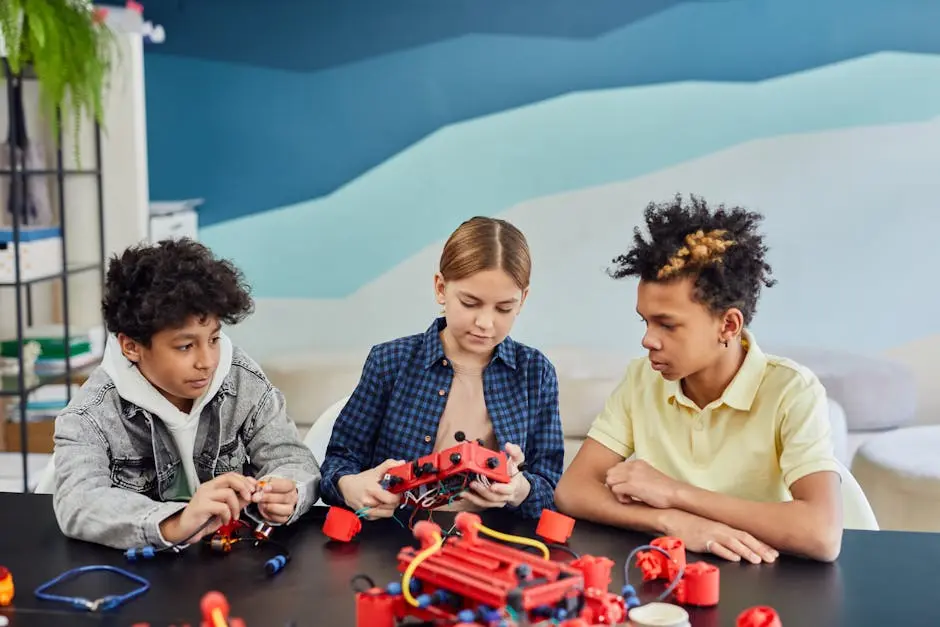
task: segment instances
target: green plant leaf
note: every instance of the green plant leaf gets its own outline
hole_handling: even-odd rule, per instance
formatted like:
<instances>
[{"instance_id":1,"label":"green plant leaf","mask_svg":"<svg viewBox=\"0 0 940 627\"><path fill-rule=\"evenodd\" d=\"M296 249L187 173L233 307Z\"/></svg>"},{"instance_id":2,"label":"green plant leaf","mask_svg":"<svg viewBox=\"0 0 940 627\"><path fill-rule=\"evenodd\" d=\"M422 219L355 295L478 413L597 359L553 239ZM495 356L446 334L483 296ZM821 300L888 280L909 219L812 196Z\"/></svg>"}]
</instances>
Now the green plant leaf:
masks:
<instances>
[{"instance_id":1,"label":"green plant leaf","mask_svg":"<svg viewBox=\"0 0 940 627\"><path fill-rule=\"evenodd\" d=\"M119 51L114 35L107 26L96 21L94 9L90 3L71 0L0 0L0 31L6 43L9 71L18 76L27 65L31 65L39 82L41 112L48 122L56 142L60 141L63 127L74 133L76 160L80 162L79 145L80 130L85 121L93 121L105 129L103 110L104 99Z\"/></svg>"}]
</instances>

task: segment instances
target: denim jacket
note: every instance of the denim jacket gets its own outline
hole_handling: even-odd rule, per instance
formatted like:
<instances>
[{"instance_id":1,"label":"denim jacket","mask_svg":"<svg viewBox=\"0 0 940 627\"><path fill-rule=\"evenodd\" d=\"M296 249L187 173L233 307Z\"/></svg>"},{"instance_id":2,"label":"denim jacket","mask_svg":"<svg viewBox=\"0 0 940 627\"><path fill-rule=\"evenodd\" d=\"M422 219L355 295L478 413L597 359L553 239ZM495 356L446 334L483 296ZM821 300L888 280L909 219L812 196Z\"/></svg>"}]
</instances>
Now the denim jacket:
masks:
<instances>
[{"instance_id":1,"label":"denim jacket","mask_svg":"<svg viewBox=\"0 0 940 627\"><path fill-rule=\"evenodd\" d=\"M112 378L99 366L56 420L54 440L55 491L54 512L64 535L121 549L165 545L159 530L160 522L186 507L186 502L170 501L184 471L179 454L163 421L119 396ZM288 418L283 394L271 385L257 364L238 348L233 351L231 367L214 397L202 408L193 455L199 482L205 482L230 471L260 477L276 476L294 480L298 487L298 503L288 525L304 514L319 497L320 471L312 453L299 438L295 425Z\"/></svg>"}]
</instances>

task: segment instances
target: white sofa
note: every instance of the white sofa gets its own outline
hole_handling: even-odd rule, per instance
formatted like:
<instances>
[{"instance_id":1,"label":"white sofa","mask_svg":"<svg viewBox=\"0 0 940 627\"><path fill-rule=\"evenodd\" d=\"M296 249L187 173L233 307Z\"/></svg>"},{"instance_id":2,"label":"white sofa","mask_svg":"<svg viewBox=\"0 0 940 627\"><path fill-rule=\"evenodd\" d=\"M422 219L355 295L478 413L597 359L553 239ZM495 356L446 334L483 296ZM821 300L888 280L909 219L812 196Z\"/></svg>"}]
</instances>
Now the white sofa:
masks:
<instances>
[{"instance_id":1,"label":"white sofa","mask_svg":"<svg viewBox=\"0 0 940 627\"><path fill-rule=\"evenodd\" d=\"M765 350L794 359L813 370L827 389L835 453L844 466L853 471L883 529L940 531L940 462L926 461L911 469L910 459L940 460L934 451L919 450L935 444L935 437L920 439L910 430L915 423L924 424L923 410L918 418L918 399L926 394L915 367L897 361L817 348L767 346ZM368 348L340 353L307 353L261 361L269 377L286 395L291 415L302 430L313 423L329 406L350 393L357 383ZM593 420L625 372L626 360L619 355L573 347L555 347L544 350L558 371L561 413L565 432L566 464L574 457ZM908 513L899 518L893 512L903 505ZM910 492L911 476L916 478L917 492ZM940 434L940 425L929 434Z\"/></svg>"},{"instance_id":2,"label":"white sofa","mask_svg":"<svg viewBox=\"0 0 940 627\"><path fill-rule=\"evenodd\" d=\"M263 360L261 365L271 380L287 397L289 413L301 429L308 427L331 405L351 392L357 384L368 348L344 352L304 353ZM626 361L620 355L571 347L556 347L544 351L555 366L558 375L560 408L565 434L566 466L576 454L594 419L601 410L606 399L625 373ZM854 449L850 447L849 420L841 402L830 396L830 416L836 455L845 466L849 466Z\"/></svg>"}]
</instances>

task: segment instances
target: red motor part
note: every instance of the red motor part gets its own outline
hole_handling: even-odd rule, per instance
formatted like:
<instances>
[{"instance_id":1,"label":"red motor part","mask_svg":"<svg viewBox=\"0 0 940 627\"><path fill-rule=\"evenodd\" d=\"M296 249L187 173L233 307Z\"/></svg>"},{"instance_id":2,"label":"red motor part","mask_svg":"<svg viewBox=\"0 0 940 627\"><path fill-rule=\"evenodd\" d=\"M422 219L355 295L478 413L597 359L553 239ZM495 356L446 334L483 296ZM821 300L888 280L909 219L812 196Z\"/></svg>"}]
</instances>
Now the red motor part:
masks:
<instances>
[{"instance_id":1,"label":"red motor part","mask_svg":"<svg viewBox=\"0 0 940 627\"><path fill-rule=\"evenodd\" d=\"M626 620L626 607L623 597L607 593L606 589L588 588L584 592L585 606L581 613L581 617L585 619L589 625L618 625Z\"/></svg>"},{"instance_id":2,"label":"red motor part","mask_svg":"<svg viewBox=\"0 0 940 627\"><path fill-rule=\"evenodd\" d=\"M664 536L655 539L651 542L651 546L655 546L669 554L668 558L662 552L654 550L642 551L637 554L637 564L641 571L644 581L653 581L663 579L671 582L676 576L680 568L684 570L686 563L685 545L680 538Z\"/></svg>"},{"instance_id":3,"label":"red motor part","mask_svg":"<svg viewBox=\"0 0 940 627\"><path fill-rule=\"evenodd\" d=\"M611 570L614 563L607 557L582 556L569 564L583 573L585 588L594 588L605 591L609 588L611 581Z\"/></svg>"},{"instance_id":4,"label":"red motor part","mask_svg":"<svg viewBox=\"0 0 940 627\"><path fill-rule=\"evenodd\" d=\"M778 615L774 609L768 606L757 606L748 609L741 613L737 618L736 627L782 627L781 621Z\"/></svg>"},{"instance_id":5,"label":"red motor part","mask_svg":"<svg viewBox=\"0 0 940 627\"><path fill-rule=\"evenodd\" d=\"M355 513L345 508L335 506L331 506L328 512L322 529L324 534L330 538L337 541L348 542L360 532L362 527L361 521Z\"/></svg>"},{"instance_id":6,"label":"red motor part","mask_svg":"<svg viewBox=\"0 0 940 627\"><path fill-rule=\"evenodd\" d=\"M396 627L397 622L396 603L396 598L378 587L357 593L356 606L356 627Z\"/></svg>"},{"instance_id":7,"label":"red motor part","mask_svg":"<svg viewBox=\"0 0 940 627\"><path fill-rule=\"evenodd\" d=\"M718 568L705 562L694 562L686 567L685 572L674 593L677 602L684 605L708 607L717 605L719 601L720 583L720 572Z\"/></svg>"},{"instance_id":8,"label":"red motor part","mask_svg":"<svg viewBox=\"0 0 940 627\"><path fill-rule=\"evenodd\" d=\"M573 518L551 510L543 509L536 531L537 535L552 543L561 544L565 544L571 536L575 522Z\"/></svg>"}]
</instances>

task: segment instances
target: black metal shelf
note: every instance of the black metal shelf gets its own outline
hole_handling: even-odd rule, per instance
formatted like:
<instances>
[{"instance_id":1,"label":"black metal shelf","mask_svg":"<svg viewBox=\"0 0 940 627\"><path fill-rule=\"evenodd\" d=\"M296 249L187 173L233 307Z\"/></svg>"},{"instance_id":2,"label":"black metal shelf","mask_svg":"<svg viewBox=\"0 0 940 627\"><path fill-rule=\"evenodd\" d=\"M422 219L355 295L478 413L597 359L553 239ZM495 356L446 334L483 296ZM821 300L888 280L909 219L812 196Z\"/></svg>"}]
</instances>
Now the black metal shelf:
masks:
<instances>
[{"instance_id":1,"label":"black metal shelf","mask_svg":"<svg viewBox=\"0 0 940 627\"><path fill-rule=\"evenodd\" d=\"M9 167L0 171L0 183L10 186L10 199L23 198L29 176L54 176L57 180L56 190L60 236L63 270L53 274L24 279L21 266L21 246L29 243L21 237L20 211L13 211L12 240L7 245L7 250L12 250L14 259L14 279L0 282L0 287L14 288L16 313L16 335L15 339L21 347L29 340L25 331L33 324L32 287L37 284L58 279L61 292L62 329L65 345L69 346L72 333L70 316L69 289L70 277L76 274L98 270L101 287L104 283L106 254L104 235L104 222L101 130L99 124L94 123L94 167L86 169L70 169L65 167L62 146L61 115L57 113L59 118L54 167L39 169L27 169L16 158L15 147L20 144L18 135L22 120L17 114L16 88L21 87L23 81L37 79L32 67L24 67L20 76L14 76L5 57L0 57L3 72L0 79L5 79L10 125L8 151ZM18 373L0 377L0 399L18 398L20 442L20 452L22 460L23 492L29 491L27 405L30 394L45 386L66 383L80 383L98 365L99 359L89 363L73 364L74 357L66 350L64 371L46 374L25 373L23 350L18 350ZM69 262L66 222L67 218L65 183L71 177L91 177L96 184L99 246L97 262ZM66 385L66 402L71 401L71 385Z\"/></svg>"},{"instance_id":2,"label":"black metal shelf","mask_svg":"<svg viewBox=\"0 0 940 627\"><path fill-rule=\"evenodd\" d=\"M0 169L0 176L10 176L14 174L21 176L55 176L60 174L60 171L55 169L28 170L18 170L14 171L9 169ZM75 175L100 175L101 171L97 169L66 169L61 171L62 174L70 176Z\"/></svg>"},{"instance_id":3,"label":"black metal shelf","mask_svg":"<svg viewBox=\"0 0 940 627\"><path fill-rule=\"evenodd\" d=\"M103 267L100 262L92 263L70 263L64 271L23 280L18 281L0 281L0 288L6 287L29 286L48 281L65 278L65 277L87 272L94 270L99 270Z\"/></svg>"},{"instance_id":4,"label":"black metal shelf","mask_svg":"<svg viewBox=\"0 0 940 627\"><path fill-rule=\"evenodd\" d=\"M45 386L65 383L68 379L72 383L81 383L100 363L100 358L96 358L94 361L71 368L68 376L63 372L31 375L28 380L24 381L25 387L21 388L18 375L3 375L0 379L0 397L6 397L27 396Z\"/></svg>"}]
</instances>

